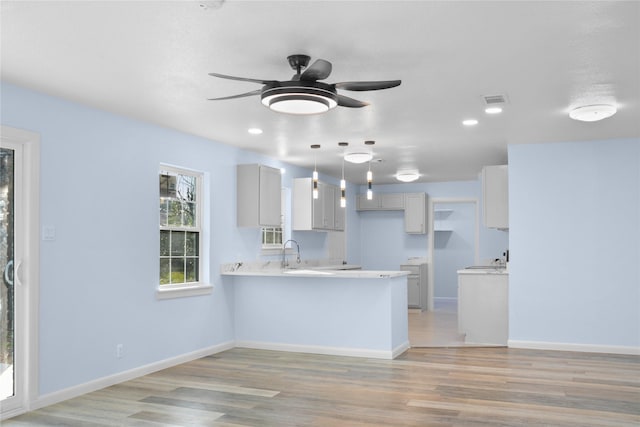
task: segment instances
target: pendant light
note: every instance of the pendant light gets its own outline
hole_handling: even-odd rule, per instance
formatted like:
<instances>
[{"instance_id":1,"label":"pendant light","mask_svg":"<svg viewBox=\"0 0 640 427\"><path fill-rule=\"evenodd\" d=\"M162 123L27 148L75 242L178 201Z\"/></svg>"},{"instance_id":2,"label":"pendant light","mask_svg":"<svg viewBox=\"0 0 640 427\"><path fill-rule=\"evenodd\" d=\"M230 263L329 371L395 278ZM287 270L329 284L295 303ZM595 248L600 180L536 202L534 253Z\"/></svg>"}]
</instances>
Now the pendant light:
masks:
<instances>
[{"instance_id":1,"label":"pendant light","mask_svg":"<svg viewBox=\"0 0 640 427\"><path fill-rule=\"evenodd\" d=\"M373 156L372 152L371 158L369 161L369 168L367 174L367 200L372 200L373 196L372 189L372 177L373 179L371 168L371 160ZM363 142L365 145L372 146L376 143L372 140L367 140Z\"/></svg>"},{"instance_id":2,"label":"pendant light","mask_svg":"<svg viewBox=\"0 0 640 427\"><path fill-rule=\"evenodd\" d=\"M314 170L312 175L313 189L312 191L313 199L319 199L318 182L317 161L317 157L314 153ZM310 147L315 150L320 148L320 144L314 144Z\"/></svg>"},{"instance_id":3,"label":"pendant light","mask_svg":"<svg viewBox=\"0 0 640 427\"><path fill-rule=\"evenodd\" d=\"M367 200L372 200L373 196L372 189L372 177L373 179L371 168L371 161L369 161L369 169L367 173Z\"/></svg>"},{"instance_id":4,"label":"pendant light","mask_svg":"<svg viewBox=\"0 0 640 427\"><path fill-rule=\"evenodd\" d=\"M340 189L341 193L340 198L340 207L345 209L346 205L346 183L344 175L345 160L345 156L343 156L342 161L342 178L340 181ZM342 147L344 147L348 146L348 142L339 142L338 145Z\"/></svg>"}]
</instances>

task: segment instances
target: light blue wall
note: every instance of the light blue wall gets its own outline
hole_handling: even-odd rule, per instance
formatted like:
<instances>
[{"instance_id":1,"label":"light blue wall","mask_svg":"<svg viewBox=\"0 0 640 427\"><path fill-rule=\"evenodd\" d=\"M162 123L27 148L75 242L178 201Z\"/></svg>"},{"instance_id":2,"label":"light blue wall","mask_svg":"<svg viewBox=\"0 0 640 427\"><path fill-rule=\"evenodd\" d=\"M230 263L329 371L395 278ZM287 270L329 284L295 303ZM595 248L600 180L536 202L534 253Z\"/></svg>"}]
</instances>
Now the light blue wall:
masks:
<instances>
[{"instance_id":1,"label":"light blue wall","mask_svg":"<svg viewBox=\"0 0 640 427\"><path fill-rule=\"evenodd\" d=\"M433 293L435 298L457 298L458 278L457 271L475 263L475 226L476 204L468 201L463 203L436 203L433 209L448 210L447 214L439 213L435 216L434 229L438 221L446 231L434 231L434 251L432 264L434 281L434 288Z\"/></svg>"},{"instance_id":2,"label":"light blue wall","mask_svg":"<svg viewBox=\"0 0 640 427\"><path fill-rule=\"evenodd\" d=\"M548 144L515 145L509 147L510 263L509 340L539 342L636 347L640 346L640 139L586 142L573 142Z\"/></svg>"},{"instance_id":3,"label":"light blue wall","mask_svg":"<svg viewBox=\"0 0 640 427\"><path fill-rule=\"evenodd\" d=\"M355 213L359 221L359 247L351 248L350 257L354 263L360 264L366 269L386 269L397 270L400 264L406 261L410 257L428 257L428 235L409 235L404 232L404 216L402 211L363 211ZM374 185L374 191L382 193L405 192L425 192L431 198L456 198L477 199L480 214L479 259L500 257L503 251L508 248L508 232L485 228L482 224L482 190L480 180L433 183L422 183ZM360 193L366 193L365 186L359 186ZM431 221L431 217L426 220Z\"/></svg>"},{"instance_id":4,"label":"light blue wall","mask_svg":"<svg viewBox=\"0 0 640 427\"><path fill-rule=\"evenodd\" d=\"M242 260L270 259L260 256L260 230L236 228L235 165L239 163L258 163L287 168L282 183L290 188L293 177L310 176L310 171L226 145L108 113L4 83L1 87L1 119L3 125L38 132L41 136L41 224L56 227L56 241L41 241L39 390L42 395L148 364L234 340L233 291L218 274L220 264ZM206 172L208 185L206 193L211 203L206 224L211 243L208 258L210 282L214 285L213 295L158 301L155 295L158 279L158 238L157 175L161 162ZM321 258L326 255L327 233L294 232L292 236L300 242L303 259ZM124 344L124 358L115 358L115 348L118 343Z\"/></svg>"}]
</instances>

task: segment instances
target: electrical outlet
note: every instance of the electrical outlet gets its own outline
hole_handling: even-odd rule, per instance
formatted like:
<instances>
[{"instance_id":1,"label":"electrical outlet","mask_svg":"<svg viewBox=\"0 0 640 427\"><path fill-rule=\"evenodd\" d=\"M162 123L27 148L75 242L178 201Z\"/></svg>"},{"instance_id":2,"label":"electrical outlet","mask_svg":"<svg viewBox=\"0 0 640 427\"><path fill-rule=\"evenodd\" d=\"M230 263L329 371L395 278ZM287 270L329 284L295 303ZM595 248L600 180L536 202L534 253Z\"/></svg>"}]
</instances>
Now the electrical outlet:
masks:
<instances>
[{"instance_id":1,"label":"electrical outlet","mask_svg":"<svg viewBox=\"0 0 640 427\"><path fill-rule=\"evenodd\" d=\"M123 356L123 344L117 344L116 347L116 357L118 358L122 358Z\"/></svg>"}]
</instances>

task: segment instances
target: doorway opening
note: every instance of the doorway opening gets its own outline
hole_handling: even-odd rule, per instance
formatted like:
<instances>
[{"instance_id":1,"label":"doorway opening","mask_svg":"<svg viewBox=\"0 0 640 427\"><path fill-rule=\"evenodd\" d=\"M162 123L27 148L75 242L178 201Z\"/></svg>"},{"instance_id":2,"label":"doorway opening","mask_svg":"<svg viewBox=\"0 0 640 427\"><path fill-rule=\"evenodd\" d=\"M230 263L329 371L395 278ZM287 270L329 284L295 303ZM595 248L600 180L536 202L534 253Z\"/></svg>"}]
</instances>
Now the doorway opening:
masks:
<instances>
[{"instance_id":1,"label":"doorway opening","mask_svg":"<svg viewBox=\"0 0 640 427\"><path fill-rule=\"evenodd\" d=\"M458 334L457 271L473 264L477 264L479 249L479 223L478 200L473 198L434 198L429 200L429 262L428 311L414 311L409 313L409 336L412 347L446 347L465 346L464 335Z\"/></svg>"}]
</instances>

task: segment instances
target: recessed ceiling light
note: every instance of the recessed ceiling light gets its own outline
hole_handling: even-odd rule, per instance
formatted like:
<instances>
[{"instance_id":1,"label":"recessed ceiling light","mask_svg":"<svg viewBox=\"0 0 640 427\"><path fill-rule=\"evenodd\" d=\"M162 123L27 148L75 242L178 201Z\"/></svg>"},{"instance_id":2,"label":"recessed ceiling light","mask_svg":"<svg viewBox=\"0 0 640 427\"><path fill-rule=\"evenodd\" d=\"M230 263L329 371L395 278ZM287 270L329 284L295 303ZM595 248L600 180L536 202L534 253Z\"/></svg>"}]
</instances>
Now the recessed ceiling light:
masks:
<instances>
[{"instance_id":1,"label":"recessed ceiling light","mask_svg":"<svg viewBox=\"0 0 640 427\"><path fill-rule=\"evenodd\" d=\"M501 107L497 107L496 106L492 107L488 107L485 109L485 113L490 114L498 114L502 112L503 111Z\"/></svg>"},{"instance_id":2,"label":"recessed ceiling light","mask_svg":"<svg viewBox=\"0 0 640 427\"><path fill-rule=\"evenodd\" d=\"M402 182L412 182L418 179L420 175L417 171L401 171L396 174L396 179Z\"/></svg>"},{"instance_id":3,"label":"recessed ceiling light","mask_svg":"<svg viewBox=\"0 0 640 427\"><path fill-rule=\"evenodd\" d=\"M609 105L589 105L587 106L579 107L572 110L569 114L570 118L575 120L589 122L598 121L609 117L615 114L617 110L615 106Z\"/></svg>"},{"instance_id":4,"label":"recessed ceiling light","mask_svg":"<svg viewBox=\"0 0 640 427\"><path fill-rule=\"evenodd\" d=\"M478 120L474 119L467 119L463 121L462 124L466 126L473 126L478 124Z\"/></svg>"},{"instance_id":5,"label":"recessed ceiling light","mask_svg":"<svg viewBox=\"0 0 640 427\"><path fill-rule=\"evenodd\" d=\"M247 132L253 135L258 135L263 133L262 129L258 128L249 128Z\"/></svg>"}]
</instances>

